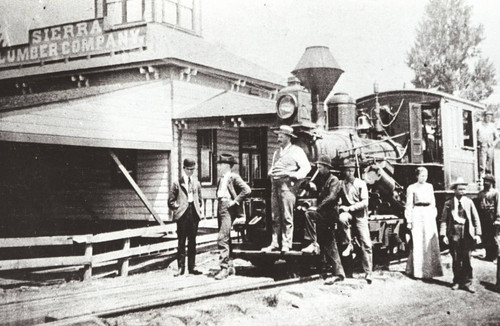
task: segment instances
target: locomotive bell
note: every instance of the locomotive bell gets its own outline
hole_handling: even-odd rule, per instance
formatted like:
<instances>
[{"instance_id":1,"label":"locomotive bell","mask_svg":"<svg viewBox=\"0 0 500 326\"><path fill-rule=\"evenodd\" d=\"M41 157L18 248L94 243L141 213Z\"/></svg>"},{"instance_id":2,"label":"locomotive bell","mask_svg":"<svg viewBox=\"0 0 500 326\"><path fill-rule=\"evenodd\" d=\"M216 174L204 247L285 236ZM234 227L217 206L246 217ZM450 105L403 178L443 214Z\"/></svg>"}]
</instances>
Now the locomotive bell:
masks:
<instances>
[{"instance_id":1,"label":"locomotive bell","mask_svg":"<svg viewBox=\"0 0 500 326\"><path fill-rule=\"evenodd\" d=\"M300 81L295 77L291 76L288 80L288 86L280 90L277 95L276 109L278 118L282 120L283 123L291 125L297 123L302 124L311 122L311 109L312 107L309 92L304 87L300 85Z\"/></svg>"},{"instance_id":2,"label":"locomotive bell","mask_svg":"<svg viewBox=\"0 0 500 326\"><path fill-rule=\"evenodd\" d=\"M311 114L311 119L313 123L317 123L319 126L323 127L325 123L323 105L323 103L335 84L336 84L340 76L344 71L340 68L334 57L326 46L313 46L307 48L295 68L292 72L310 92L313 108Z\"/></svg>"}]
</instances>

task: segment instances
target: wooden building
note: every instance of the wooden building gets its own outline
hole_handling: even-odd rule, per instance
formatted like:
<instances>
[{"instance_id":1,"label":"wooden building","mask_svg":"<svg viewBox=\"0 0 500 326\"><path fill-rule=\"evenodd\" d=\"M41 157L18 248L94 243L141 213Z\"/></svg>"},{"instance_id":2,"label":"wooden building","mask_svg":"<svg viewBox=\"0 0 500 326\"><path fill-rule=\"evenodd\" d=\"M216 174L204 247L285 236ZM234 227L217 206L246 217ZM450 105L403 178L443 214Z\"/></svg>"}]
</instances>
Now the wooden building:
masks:
<instances>
[{"instance_id":1,"label":"wooden building","mask_svg":"<svg viewBox=\"0 0 500 326\"><path fill-rule=\"evenodd\" d=\"M170 215L166 204L171 182L180 175L182 157L197 157L201 168L199 174L204 184L214 185L214 155L221 150L239 154L242 165L254 171L252 175L264 175L269 154L261 152L267 147L268 126L274 119L273 97L283 85L281 77L205 41L201 35L200 0L95 0L95 17L88 20L30 30L28 43L0 49L0 237L25 235L39 236L44 234L98 232L132 226L157 223L153 216L162 221L169 221ZM135 182L130 183L110 153L115 154ZM188 119L201 121L202 129L194 129ZM140 198L141 192L150 204L149 210Z\"/></svg>"}]
</instances>

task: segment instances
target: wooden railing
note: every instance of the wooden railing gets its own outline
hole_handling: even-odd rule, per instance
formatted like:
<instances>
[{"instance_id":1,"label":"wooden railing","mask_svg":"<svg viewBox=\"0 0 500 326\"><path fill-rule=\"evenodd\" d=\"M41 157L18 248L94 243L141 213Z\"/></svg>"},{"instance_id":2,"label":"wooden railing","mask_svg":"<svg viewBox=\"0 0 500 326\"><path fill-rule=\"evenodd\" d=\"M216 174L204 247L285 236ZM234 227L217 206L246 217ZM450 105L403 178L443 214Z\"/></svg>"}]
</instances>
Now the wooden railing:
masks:
<instances>
[{"instance_id":1,"label":"wooden railing","mask_svg":"<svg viewBox=\"0 0 500 326\"><path fill-rule=\"evenodd\" d=\"M53 257L0 260L0 271L10 270L29 269L51 268L69 266L83 266L83 280L91 279L92 273L92 268L96 266L118 262L118 273L123 276L128 275L130 259L138 256L172 252L173 254L177 248L177 241L175 232L176 224L168 224L164 225L125 230L92 235L55 236L51 237L7 238L0 238L0 249L51 246L85 246L83 255ZM94 245L113 241L122 241L121 249L103 253L94 254ZM131 247L132 238L164 238L165 241L158 242ZM198 245L204 245L215 242L217 238L217 232L210 234L198 236L197 241Z\"/></svg>"}]
</instances>

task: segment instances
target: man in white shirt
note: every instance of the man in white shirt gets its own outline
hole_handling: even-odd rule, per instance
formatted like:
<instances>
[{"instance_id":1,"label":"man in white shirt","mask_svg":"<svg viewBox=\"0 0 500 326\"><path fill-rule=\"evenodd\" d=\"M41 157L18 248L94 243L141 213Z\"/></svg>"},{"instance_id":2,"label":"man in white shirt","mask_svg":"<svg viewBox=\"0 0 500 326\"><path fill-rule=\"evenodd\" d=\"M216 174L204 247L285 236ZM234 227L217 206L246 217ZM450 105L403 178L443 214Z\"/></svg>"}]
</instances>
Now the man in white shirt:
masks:
<instances>
[{"instance_id":1,"label":"man in white shirt","mask_svg":"<svg viewBox=\"0 0 500 326\"><path fill-rule=\"evenodd\" d=\"M273 155L272 165L269 172L272 183L272 194L271 198L272 210L272 223L273 231L271 244L267 247L263 248L262 251L267 252L280 250L280 236L281 238L281 252L287 252L292 248L293 228L293 215L298 185L300 180L305 178L311 169L311 165L303 149L298 146L291 143L292 138L298 138L293 132L293 128L287 125L283 125L275 132L278 136L278 143L280 147Z\"/></svg>"},{"instance_id":2,"label":"man in white shirt","mask_svg":"<svg viewBox=\"0 0 500 326\"><path fill-rule=\"evenodd\" d=\"M472 293L476 292L472 285L473 276L471 262L471 252L474 246L474 243L479 244L481 241L481 226L477 210L472 200L465 196L467 183L460 176L450 187L454 192L454 197L446 201L443 210L440 221L440 233L443 243L449 246L453 262L452 267L454 276L453 280L452 289L455 290L461 288Z\"/></svg>"},{"instance_id":3,"label":"man in white shirt","mask_svg":"<svg viewBox=\"0 0 500 326\"><path fill-rule=\"evenodd\" d=\"M355 177L355 173L356 163L348 159L342 161L341 167L344 179L340 181L341 191L340 197L342 202L339 208L339 226L343 233L343 237L347 246L341 256L350 256L353 248L352 244L351 227L352 223L361 248L362 267L365 273L365 278L368 284L372 284L372 245L369 228L368 217L368 210L369 196L366 183L361 179Z\"/></svg>"},{"instance_id":4,"label":"man in white shirt","mask_svg":"<svg viewBox=\"0 0 500 326\"><path fill-rule=\"evenodd\" d=\"M195 267L196 245L196 238L201 212L202 199L201 192L201 186L198 180L193 176L196 166L196 162L192 159L186 158L183 163L183 172L179 180L174 182L171 189L168 200L168 206L173 212L173 219L177 224L178 246L178 273L174 276L179 276L185 274L185 259L186 255L185 251L186 241L186 237L188 240L188 272L195 275L202 274Z\"/></svg>"},{"instance_id":5,"label":"man in white shirt","mask_svg":"<svg viewBox=\"0 0 500 326\"><path fill-rule=\"evenodd\" d=\"M220 263L220 271L215 275L215 279L222 280L235 273L231 257L231 244L230 233L233 222L237 219L245 219L244 206L243 200L251 194L251 189L243 180L239 175L231 171L232 166L236 163L236 159L230 154L221 154L217 162L217 170L219 178L216 194L218 201L217 216L219 225L218 242L218 246L221 251L219 259Z\"/></svg>"},{"instance_id":6,"label":"man in white shirt","mask_svg":"<svg viewBox=\"0 0 500 326\"><path fill-rule=\"evenodd\" d=\"M480 176L484 176L486 172L487 173L492 173L492 166L493 154L494 146L498 138L498 133L495 125L492 121L493 113L489 111L484 113L484 120L478 124L477 135L478 149L479 153L479 158Z\"/></svg>"}]
</instances>

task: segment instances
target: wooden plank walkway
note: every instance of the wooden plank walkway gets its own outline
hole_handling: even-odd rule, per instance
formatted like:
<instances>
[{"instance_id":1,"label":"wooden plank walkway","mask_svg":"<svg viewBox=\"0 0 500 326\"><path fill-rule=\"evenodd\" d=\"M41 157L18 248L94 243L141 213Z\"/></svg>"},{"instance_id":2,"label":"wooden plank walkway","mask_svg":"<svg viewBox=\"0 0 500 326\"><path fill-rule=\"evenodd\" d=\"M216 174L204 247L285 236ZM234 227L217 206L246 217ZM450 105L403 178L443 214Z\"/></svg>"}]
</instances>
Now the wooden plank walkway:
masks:
<instances>
[{"instance_id":1,"label":"wooden plank walkway","mask_svg":"<svg viewBox=\"0 0 500 326\"><path fill-rule=\"evenodd\" d=\"M147 274L130 276L131 277L105 280L99 280L87 282L87 287L82 287L69 285L55 290L51 295L31 293L24 294L20 293L14 298L4 298L0 306L1 325L30 325L57 320L92 315L101 316L120 312L124 310L131 311L141 309L141 307L151 307L184 302L191 299L201 297L209 297L232 290L236 291L244 286L269 285L275 282L270 278L253 278L238 276L231 277L223 281L218 281L205 275L175 278L170 275L164 276L156 272L154 278Z\"/></svg>"}]
</instances>

